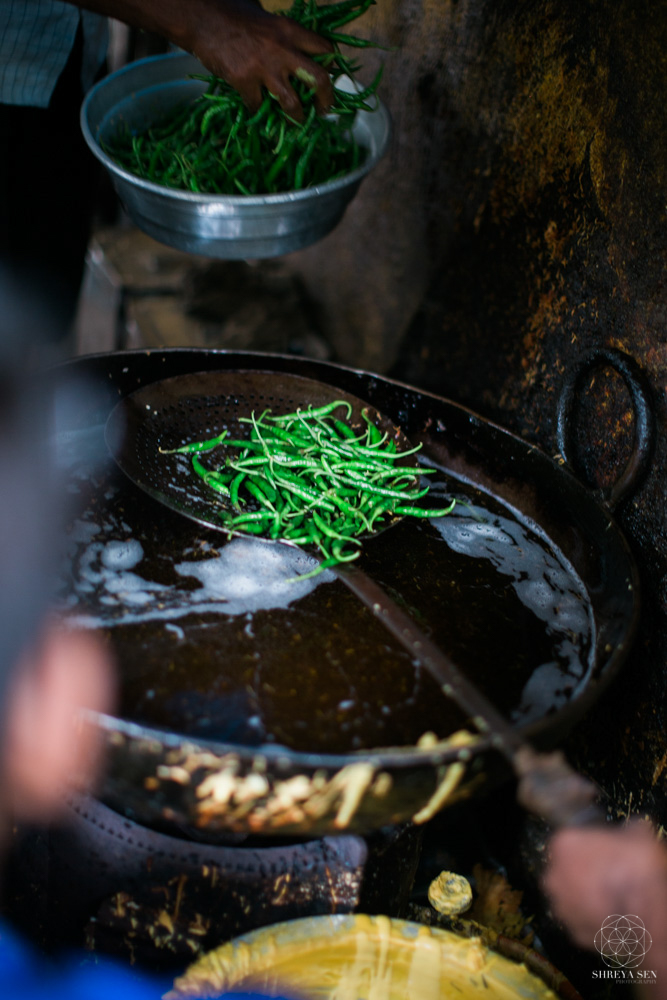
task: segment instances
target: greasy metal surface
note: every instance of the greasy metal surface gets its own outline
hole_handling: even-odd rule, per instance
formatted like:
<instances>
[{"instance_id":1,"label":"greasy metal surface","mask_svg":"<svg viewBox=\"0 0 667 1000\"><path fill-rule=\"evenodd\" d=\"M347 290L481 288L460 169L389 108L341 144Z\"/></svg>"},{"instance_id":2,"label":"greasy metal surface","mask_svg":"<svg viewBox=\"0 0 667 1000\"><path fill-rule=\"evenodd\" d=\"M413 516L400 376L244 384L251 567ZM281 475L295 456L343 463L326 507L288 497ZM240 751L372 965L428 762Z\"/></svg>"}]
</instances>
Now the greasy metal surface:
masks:
<instances>
[{"instance_id":1,"label":"greasy metal surface","mask_svg":"<svg viewBox=\"0 0 667 1000\"><path fill-rule=\"evenodd\" d=\"M141 819L143 809L165 821L195 822L212 834L216 828L289 832L367 829L417 814L424 818L458 794L469 794L492 762L488 755L474 751L470 765L458 763L468 748L413 743L429 729L441 738L462 727L460 717L441 712L424 677L414 688L414 668L338 583L322 583L291 606L287 615L266 610L256 617L230 616L226 641L211 639L222 619L220 600L212 607L201 601L202 578L197 567L220 557L213 541L105 473L74 477L89 504L73 535L74 573L86 569L69 607L75 621L102 630L118 653L124 677L125 720L95 719L107 731L110 754L104 795ZM441 644L452 642L474 679L541 744L552 744L590 706L624 659L636 619L636 570L614 522L566 472L519 440L452 403L365 373L292 358L270 356L270 368L317 378L366 399L425 445L424 452L444 471L441 487L469 498L460 521L446 519L460 534L446 541L431 525L399 525L365 553L364 566L402 601ZM88 357L66 367L70 374L84 375L103 395L76 409L73 423L95 437L118 398L149 382L192 370L267 367L267 356L178 350ZM554 663L553 648L543 650L544 626L535 621L535 606L517 604L514 583L494 569L494 539L498 551L542 553L536 591L544 596L545 579L564 572L574 593L565 605L593 621L583 674L566 678L577 657L554 684L540 664ZM209 728L216 706L211 685L221 681L220 664L252 679L259 659L266 689L265 717L223 741ZM465 537L475 536L481 512L487 577L476 590L466 571ZM176 563L190 562L182 587L174 587ZM243 701L233 706L226 724L242 716ZM322 678L336 678L332 691L322 690ZM191 684L194 675L201 684L199 702ZM159 733L155 725L173 727L173 734ZM163 682L176 679L171 697ZM515 582L527 565L516 566Z\"/></svg>"}]
</instances>

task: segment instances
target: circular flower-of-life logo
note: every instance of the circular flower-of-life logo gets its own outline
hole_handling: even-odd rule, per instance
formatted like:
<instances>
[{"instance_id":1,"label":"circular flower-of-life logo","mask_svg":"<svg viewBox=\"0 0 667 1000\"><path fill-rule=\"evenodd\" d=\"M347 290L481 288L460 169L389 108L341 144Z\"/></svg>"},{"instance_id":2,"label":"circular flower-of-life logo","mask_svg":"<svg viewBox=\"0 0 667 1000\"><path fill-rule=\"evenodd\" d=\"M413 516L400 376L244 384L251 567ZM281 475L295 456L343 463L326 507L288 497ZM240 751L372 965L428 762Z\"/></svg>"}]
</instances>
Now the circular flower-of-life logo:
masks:
<instances>
[{"instance_id":1,"label":"circular flower-of-life logo","mask_svg":"<svg viewBox=\"0 0 667 1000\"><path fill-rule=\"evenodd\" d=\"M606 965L615 968L633 969L639 966L652 945L652 937L646 929L642 920L637 915L622 915L614 914L607 917L595 937L595 945Z\"/></svg>"}]
</instances>

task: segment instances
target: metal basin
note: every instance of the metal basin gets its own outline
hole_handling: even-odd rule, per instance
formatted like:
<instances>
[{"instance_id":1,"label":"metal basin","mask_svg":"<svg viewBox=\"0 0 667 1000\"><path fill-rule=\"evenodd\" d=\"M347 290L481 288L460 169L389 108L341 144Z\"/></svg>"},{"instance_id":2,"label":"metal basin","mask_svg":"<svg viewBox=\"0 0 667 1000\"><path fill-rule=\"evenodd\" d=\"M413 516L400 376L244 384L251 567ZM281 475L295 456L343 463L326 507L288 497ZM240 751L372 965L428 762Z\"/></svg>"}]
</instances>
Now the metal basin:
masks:
<instances>
[{"instance_id":1,"label":"metal basin","mask_svg":"<svg viewBox=\"0 0 667 1000\"><path fill-rule=\"evenodd\" d=\"M108 76L91 90L82 104L81 125L86 142L110 174L117 192L132 220L151 237L178 249L215 258L232 259L267 258L292 252L321 239L337 225L364 178L375 166L386 150L390 133L390 115L379 101L376 112L358 112L353 129L354 138L369 151L362 166L344 177L304 190L257 196L218 196L170 189L139 178L120 168L101 148L123 122L133 130L142 129L178 105L199 95L207 87L203 81L188 79L188 75L207 72L200 62L189 54L176 53L139 60Z\"/></svg>"}]
</instances>

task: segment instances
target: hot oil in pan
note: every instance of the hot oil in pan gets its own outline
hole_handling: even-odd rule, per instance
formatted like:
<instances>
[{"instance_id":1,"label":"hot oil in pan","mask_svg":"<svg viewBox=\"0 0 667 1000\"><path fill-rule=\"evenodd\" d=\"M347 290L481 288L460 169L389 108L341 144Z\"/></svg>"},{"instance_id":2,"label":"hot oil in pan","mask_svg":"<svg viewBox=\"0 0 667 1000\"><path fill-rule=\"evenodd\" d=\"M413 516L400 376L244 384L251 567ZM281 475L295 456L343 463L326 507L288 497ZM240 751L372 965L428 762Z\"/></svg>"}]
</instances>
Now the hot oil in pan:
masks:
<instances>
[{"instance_id":1,"label":"hot oil in pan","mask_svg":"<svg viewBox=\"0 0 667 1000\"><path fill-rule=\"evenodd\" d=\"M443 738L464 723L457 709L443 698L432 679L402 650L362 604L329 573L310 581L293 583L294 576L312 567L307 557L289 548L240 538L228 542L218 533L202 529L147 499L113 472L92 491L88 505L72 527L69 572L64 587L65 602L75 623L104 631L117 656L121 672L121 715L138 722L165 727L194 736L249 745L274 742L302 751L330 752L413 744L428 730ZM363 564L506 713L521 722L537 718L570 698L587 676L591 626L585 594L578 580L540 538L492 502L467 490L467 505L460 504L449 518L431 522L406 521L365 544Z\"/></svg>"},{"instance_id":2,"label":"hot oil in pan","mask_svg":"<svg viewBox=\"0 0 667 1000\"><path fill-rule=\"evenodd\" d=\"M582 582L551 546L493 499L468 490L448 517L424 522L402 522L380 545L365 549L363 567L392 594L505 715L520 723L527 723L543 717L569 701L587 681L592 665L593 616ZM453 494L437 483L429 496L430 502L441 492L447 497Z\"/></svg>"}]
</instances>

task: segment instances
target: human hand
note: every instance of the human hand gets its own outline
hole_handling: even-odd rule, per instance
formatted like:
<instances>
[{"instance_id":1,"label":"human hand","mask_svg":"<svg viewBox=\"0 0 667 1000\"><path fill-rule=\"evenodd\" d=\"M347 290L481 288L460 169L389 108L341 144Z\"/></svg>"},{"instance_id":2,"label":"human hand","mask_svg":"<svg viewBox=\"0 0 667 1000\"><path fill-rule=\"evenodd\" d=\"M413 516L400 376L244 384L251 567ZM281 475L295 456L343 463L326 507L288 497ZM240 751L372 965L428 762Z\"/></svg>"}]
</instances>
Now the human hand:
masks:
<instances>
[{"instance_id":1,"label":"human hand","mask_svg":"<svg viewBox=\"0 0 667 1000\"><path fill-rule=\"evenodd\" d=\"M577 944L593 950L595 938L606 917L614 914L639 916L654 940L651 965L662 960L667 967L667 851L650 824L638 820L624 826L565 828L555 833L549 844L549 861L543 880L543 888L550 902L555 917L563 923Z\"/></svg>"},{"instance_id":2,"label":"human hand","mask_svg":"<svg viewBox=\"0 0 667 1000\"><path fill-rule=\"evenodd\" d=\"M276 97L285 112L298 120L303 119L303 108L290 79L298 77L314 87L316 109L323 114L332 104L335 96L329 73L310 57L333 52L330 42L286 17L272 14L263 9L259 0L188 0L187 4L176 0L65 0L72 4L125 22L141 29L159 34L178 46L194 54L210 72L223 78L238 91L252 111L260 106L263 87Z\"/></svg>"},{"instance_id":3,"label":"human hand","mask_svg":"<svg viewBox=\"0 0 667 1000\"><path fill-rule=\"evenodd\" d=\"M103 749L102 731L83 723L80 711L109 712L116 701L115 667L104 644L93 634L72 631L51 623L34 647L26 651L12 678L7 697L4 755L0 762L2 796L0 804L8 808L16 819L44 822L57 818L64 806L65 796L72 788L88 789L96 779Z\"/></svg>"},{"instance_id":4,"label":"human hand","mask_svg":"<svg viewBox=\"0 0 667 1000\"><path fill-rule=\"evenodd\" d=\"M212 73L223 78L238 91L249 108L256 111L262 101L262 87L276 97L284 111L297 120L303 119L303 108L291 81L296 76L315 88L315 102L318 112L325 113L335 99L330 74L310 56L332 52L331 43L286 17L270 14L255 0L213 0L204 4L205 15L193 19L189 29L194 33L188 47Z\"/></svg>"}]
</instances>

